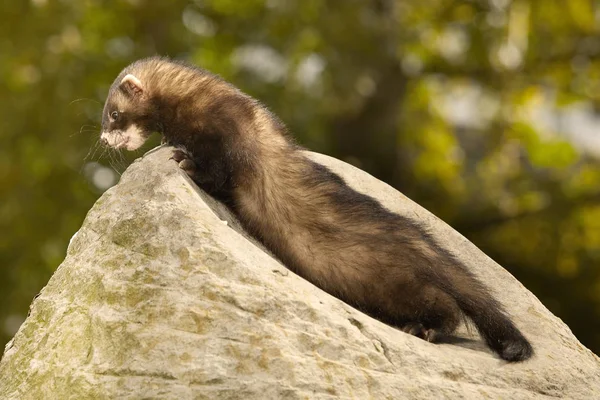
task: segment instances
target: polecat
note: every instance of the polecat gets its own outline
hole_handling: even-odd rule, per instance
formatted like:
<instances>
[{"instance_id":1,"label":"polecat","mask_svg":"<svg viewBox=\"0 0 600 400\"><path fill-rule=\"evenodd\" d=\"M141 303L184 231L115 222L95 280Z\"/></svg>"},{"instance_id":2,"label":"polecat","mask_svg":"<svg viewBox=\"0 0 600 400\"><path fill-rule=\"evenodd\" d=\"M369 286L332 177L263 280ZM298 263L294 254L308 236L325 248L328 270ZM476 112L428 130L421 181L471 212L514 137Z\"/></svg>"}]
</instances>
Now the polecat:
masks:
<instances>
[{"instance_id":1,"label":"polecat","mask_svg":"<svg viewBox=\"0 0 600 400\"><path fill-rule=\"evenodd\" d=\"M102 115L102 141L114 148L138 149L152 132L160 132L176 149L174 158L199 186L227 203L248 231L268 247L288 268L351 305L406 332L430 341L453 332L464 314L472 320L487 343L502 358L509 361L523 361L533 354L532 346L510 320L500 304L461 262L439 246L420 228L408 219L387 210L377 201L348 187L343 179L325 167L308 159L290 139L282 122L257 101L215 75L194 66L164 58L155 57L138 61L125 68L111 86Z\"/></svg>"}]
</instances>

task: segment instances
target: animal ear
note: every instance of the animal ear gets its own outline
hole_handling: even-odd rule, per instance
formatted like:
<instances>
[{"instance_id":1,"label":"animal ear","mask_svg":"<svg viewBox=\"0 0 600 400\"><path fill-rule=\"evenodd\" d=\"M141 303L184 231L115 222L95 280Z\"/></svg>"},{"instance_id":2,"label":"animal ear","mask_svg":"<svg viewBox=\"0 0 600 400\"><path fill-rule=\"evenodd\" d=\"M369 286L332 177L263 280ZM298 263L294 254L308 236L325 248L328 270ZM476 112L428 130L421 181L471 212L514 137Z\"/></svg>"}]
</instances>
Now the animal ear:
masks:
<instances>
[{"instance_id":1,"label":"animal ear","mask_svg":"<svg viewBox=\"0 0 600 400\"><path fill-rule=\"evenodd\" d=\"M133 96L137 96L142 95L144 91L143 86L141 82L138 78L131 74L127 74L122 80L120 84L120 88L130 95Z\"/></svg>"}]
</instances>

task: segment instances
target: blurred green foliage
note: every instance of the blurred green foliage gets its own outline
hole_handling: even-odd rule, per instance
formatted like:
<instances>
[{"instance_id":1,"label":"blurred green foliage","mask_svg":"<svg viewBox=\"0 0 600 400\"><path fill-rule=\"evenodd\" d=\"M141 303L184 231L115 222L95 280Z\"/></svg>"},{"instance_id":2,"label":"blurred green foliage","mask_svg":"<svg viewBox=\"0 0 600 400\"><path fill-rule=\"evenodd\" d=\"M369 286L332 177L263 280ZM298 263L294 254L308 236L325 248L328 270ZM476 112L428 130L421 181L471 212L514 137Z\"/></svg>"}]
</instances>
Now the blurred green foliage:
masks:
<instances>
[{"instance_id":1,"label":"blurred green foliage","mask_svg":"<svg viewBox=\"0 0 600 400\"><path fill-rule=\"evenodd\" d=\"M158 54L187 59L218 73L265 103L287 123L300 142L314 150L327 153L357 165L396 187L452 225L515 275L573 329L585 345L600 353L600 179L598 134L600 102L600 4L592 0L284 0L110 1L8 0L0 6L0 310L0 345L8 340L27 313L28 305L63 259L68 242L101 192L114 183L113 168L120 172L135 155L123 155L96 148L100 115L107 88L121 68L137 58Z\"/></svg>"}]
</instances>

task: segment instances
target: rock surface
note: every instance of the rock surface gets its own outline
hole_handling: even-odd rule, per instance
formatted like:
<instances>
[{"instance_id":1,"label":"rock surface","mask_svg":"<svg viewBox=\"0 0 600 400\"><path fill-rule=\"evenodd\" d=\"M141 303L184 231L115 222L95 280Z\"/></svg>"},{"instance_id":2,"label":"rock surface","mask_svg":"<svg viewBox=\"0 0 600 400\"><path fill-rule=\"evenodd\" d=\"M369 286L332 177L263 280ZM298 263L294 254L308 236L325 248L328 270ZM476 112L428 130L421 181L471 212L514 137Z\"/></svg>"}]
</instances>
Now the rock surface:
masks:
<instances>
[{"instance_id":1,"label":"rock surface","mask_svg":"<svg viewBox=\"0 0 600 400\"><path fill-rule=\"evenodd\" d=\"M378 198L390 209L421 221L439 242L459 256L494 291L537 350L533 360L511 365L497 358L481 342L475 332L462 327L453 343L433 345L373 320L289 272L243 232L226 209L196 189L170 159L170 148L160 148L134 163L122 177L121 182L98 200L70 245L65 260L31 306L30 315L5 350L0 366L0 398L5 399L349 399L529 399L554 398L587 399L600 398L600 360L574 337L569 328L547 310L528 290L458 233L390 187L359 170L334 159L311 152L310 156L341 174L355 188Z\"/></svg>"}]
</instances>

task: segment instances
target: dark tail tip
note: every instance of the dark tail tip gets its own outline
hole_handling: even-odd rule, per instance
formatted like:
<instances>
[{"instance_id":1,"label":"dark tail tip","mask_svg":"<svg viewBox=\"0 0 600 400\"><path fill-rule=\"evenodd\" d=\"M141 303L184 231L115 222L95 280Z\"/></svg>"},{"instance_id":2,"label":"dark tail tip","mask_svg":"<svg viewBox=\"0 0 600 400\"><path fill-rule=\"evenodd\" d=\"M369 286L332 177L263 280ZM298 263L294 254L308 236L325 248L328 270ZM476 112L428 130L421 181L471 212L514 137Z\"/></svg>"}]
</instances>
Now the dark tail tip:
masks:
<instances>
[{"instance_id":1,"label":"dark tail tip","mask_svg":"<svg viewBox=\"0 0 600 400\"><path fill-rule=\"evenodd\" d=\"M510 362L517 362L529 359L534 353L533 347L511 320L499 302L493 298L485 286L464 268L455 268L453 273L441 278L443 289L453 297L464 314L472 320L489 347L493 350L503 359ZM436 281L440 281L440 276L435 276Z\"/></svg>"},{"instance_id":2,"label":"dark tail tip","mask_svg":"<svg viewBox=\"0 0 600 400\"><path fill-rule=\"evenodd\" d=\"M526 339L522 338L521 340L511 341L507 343L504 343L503 348L499 352L500 357L505 360L511 362L517 362L526 360L530 358L534 353L533 349L531 345Z\"/></svg>"},{"instance_id":3,"label":"dark tail tip","mask_svg":"<svg viewBox=\"0 0 600 400\"><path fill-rule=\"evenodd\" d=\"M473 320L481 335L485 340L491 349L493 350L503 359L510 362L517 362L529 359L534 353L533 347L502 309L500 305L490 297L486 299L487 304L485 308L481 307L476 313L471 310L467 315Z\"/></svg>"},{"instance_id":4,"label":"dark tail tip","mask_svg":"<svg viewBox=\"0 0 600 400\"><path fill-rule=\"evenodd\" d=\"M496 334L489 336L485 335L489 346L498 353L499 356L503 359L510 362L518 362L528 360L534 353L533 348L526 338L515 328L512 327L510 334L500 337Z\"/></svg>"}]
</instances>

